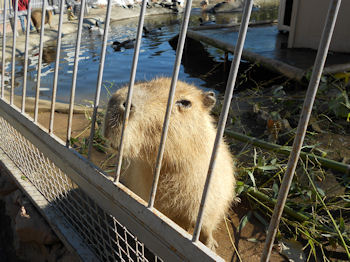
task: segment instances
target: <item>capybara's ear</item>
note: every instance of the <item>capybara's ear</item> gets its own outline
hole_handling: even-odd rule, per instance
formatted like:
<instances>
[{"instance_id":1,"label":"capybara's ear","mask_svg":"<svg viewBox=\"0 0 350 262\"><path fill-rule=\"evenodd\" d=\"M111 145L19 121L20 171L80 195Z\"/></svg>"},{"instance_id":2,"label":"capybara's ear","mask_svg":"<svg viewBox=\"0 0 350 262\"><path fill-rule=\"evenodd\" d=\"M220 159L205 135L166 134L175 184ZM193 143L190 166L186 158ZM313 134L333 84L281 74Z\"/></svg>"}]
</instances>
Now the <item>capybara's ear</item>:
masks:
<instances>
[{"instance_id":1,"label":"capybara's ear","mask_svg":"<svg viewBox=\"0 0 350 262\"><path fill-rule=\"evenodd\" d=\"M216 102L215 93L211 91L207 91L209 92L204 92L203 95L203 102L204 106L210 110L212 109Z\"/></svg>"}]
</instances>

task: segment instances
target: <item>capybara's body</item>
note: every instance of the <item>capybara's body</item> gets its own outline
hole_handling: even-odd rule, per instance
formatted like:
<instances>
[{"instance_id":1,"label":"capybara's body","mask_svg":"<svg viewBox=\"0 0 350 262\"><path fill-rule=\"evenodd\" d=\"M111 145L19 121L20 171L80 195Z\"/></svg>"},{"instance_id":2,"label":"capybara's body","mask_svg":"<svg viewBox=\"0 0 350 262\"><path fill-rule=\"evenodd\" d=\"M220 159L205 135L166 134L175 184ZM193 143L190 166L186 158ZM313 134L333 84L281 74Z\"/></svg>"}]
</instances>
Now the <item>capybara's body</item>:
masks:
<instances>
[{"instance_id":1,"label":"capybara's body","mask_svg":"<svg viewBox=\"0 0 350 262\"><path fill-rule=\"evenodd\" d=\"M42 15L42 10L38 8L36 9L32 9L31 16L32 21L38 33L39 32L40 32L41 27ZM45 20L45 24L49 24L50 28L51 28L52 15L52 11L50 10L46 10Z\"/></svg>"},{"instance_id":2,"label":"capybara's body","mask_svg":"<svg viewBox=\"0 0 350 262\"><path fill-rule=\"evenodd\" d=\"M216 129L210 111L215 103L215 97L213 92L205 92L192 85L179 81L177 85L162 164L155 203L155 207L184 228L188 229L195 225L205 182L216 133ZM124 160L127 167L122 171L121 182L145 200L149 200L158 150L167 102L171 79L167 78L159 78L148 82L136 84L133 95L130 117L126 130L124 142ZM202 230L200 240L214 250L217 244L212 234L228 210L235 195L235 183L233 159L225 142L220 143L216 163L204 213ZM104 124L104 135L110 141L113 148L118 150L128 88L124 87L116 92L109 101Z\"/></svg>"}]
</instances>

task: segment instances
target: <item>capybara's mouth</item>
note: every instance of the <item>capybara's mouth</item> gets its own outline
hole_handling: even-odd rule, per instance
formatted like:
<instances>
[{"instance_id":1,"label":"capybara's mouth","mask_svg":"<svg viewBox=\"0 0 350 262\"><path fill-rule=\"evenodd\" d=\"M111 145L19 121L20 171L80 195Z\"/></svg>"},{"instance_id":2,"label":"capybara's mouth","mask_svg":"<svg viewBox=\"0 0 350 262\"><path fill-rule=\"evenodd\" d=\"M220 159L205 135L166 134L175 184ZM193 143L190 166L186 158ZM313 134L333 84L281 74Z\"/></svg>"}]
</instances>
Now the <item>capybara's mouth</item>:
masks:
<instances>
[{"instance_id":1,"label":"capybara's mouth","mask_svg":"<svg viewBox=\"0 0 350 262\"><path fill-rule=\"evenodd\" d=\"M106 139L106 144L105 144L108 151L110 152L114 152L118 150L119 150L119 142L116 143L111 141L110 139L109 141L109 137L105 137Z\"/></svg>"},{"instance_id":2,"label":"capybara's mouth","mask_svg":"<svg viewBox=\"0 0 350 262\"><path fill-rule=\"evenodd\" d=\"M119 143L113 143L111 142L109 146L114 150L119 151Z\"/></svg>"}]
</instances>

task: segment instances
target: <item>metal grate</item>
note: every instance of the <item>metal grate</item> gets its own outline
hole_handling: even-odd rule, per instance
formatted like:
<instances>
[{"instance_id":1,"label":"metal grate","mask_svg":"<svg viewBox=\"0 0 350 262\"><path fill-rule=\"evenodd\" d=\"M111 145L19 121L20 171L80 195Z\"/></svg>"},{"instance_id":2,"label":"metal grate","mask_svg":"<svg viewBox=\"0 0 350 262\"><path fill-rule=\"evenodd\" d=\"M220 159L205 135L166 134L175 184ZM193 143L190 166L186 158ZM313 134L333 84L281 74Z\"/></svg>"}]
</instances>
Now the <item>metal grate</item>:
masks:
<instances>
[{"instance_id":1,"label":"metal grate","mask_svg":"<svg viewBox=\"0 0 350 262\"><path fill-rule=\"evenodd\" d=\"M144 244L137 239L127 228L120 223L111 215L102 210L94 201L81 190L77 184L73 181L31 143L5 120L4 118L0 117L0 146L14 162L26 177L55 208L64 215L64 216L77 232L102 261L163 261L146 248Z\"/></svg>"}]
</instances>

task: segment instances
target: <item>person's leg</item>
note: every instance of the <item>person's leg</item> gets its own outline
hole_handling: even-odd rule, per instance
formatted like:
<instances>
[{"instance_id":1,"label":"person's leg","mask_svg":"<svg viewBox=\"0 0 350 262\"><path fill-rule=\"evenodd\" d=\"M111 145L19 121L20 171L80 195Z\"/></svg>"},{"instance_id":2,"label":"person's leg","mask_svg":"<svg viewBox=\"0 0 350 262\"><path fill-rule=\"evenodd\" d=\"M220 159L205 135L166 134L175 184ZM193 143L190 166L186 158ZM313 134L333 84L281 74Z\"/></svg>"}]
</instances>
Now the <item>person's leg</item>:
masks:
<instances>
[{"instance_id":1,"label":"person's leg","mask_svg":"<svg viewBox=\"0 0 350 262\"><path fill-rule=\"evenodd\" d=\"M24 15L20 15L18 16L21 24L23 34L24 32L25 34L26 27L24 21Z\"/></svg>"},{"instance_id":2,"label":"person's leg","mask_svg":"<svg viewBox=\"0 0 350 262\"><path fill-rule=\"evenodd\" d=\"M29 18L30 22L30 31L34 31L35 29L33 26L31 19L32 18ZM28 20L28 17L27 18Z\"/></svg>"}]
</instances>

